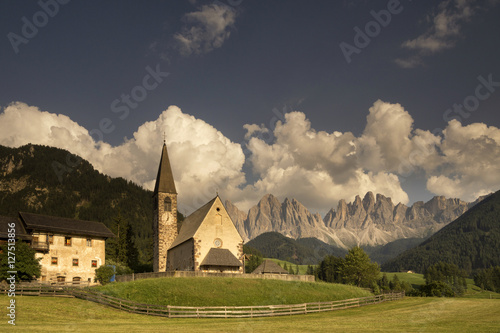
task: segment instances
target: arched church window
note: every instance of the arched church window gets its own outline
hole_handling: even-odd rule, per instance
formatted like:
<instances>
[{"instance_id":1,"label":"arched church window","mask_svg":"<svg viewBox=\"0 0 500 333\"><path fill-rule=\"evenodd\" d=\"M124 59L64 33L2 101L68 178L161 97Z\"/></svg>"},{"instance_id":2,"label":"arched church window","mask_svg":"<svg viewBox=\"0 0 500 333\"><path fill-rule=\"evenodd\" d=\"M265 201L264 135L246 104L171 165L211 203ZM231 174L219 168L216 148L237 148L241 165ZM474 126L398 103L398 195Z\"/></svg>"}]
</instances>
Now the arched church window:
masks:
<instances>
[{"instance_id":1,"label":"arched church window","mask_svg":"<svg viewBox=\"0 0 500 333\"><path fill-rule=\"evenodd\" d=\"M164 211L169 212L171 211L171 205L172 205L170 197L166 197L164 200Z\"/></svg>"}]
</instances>

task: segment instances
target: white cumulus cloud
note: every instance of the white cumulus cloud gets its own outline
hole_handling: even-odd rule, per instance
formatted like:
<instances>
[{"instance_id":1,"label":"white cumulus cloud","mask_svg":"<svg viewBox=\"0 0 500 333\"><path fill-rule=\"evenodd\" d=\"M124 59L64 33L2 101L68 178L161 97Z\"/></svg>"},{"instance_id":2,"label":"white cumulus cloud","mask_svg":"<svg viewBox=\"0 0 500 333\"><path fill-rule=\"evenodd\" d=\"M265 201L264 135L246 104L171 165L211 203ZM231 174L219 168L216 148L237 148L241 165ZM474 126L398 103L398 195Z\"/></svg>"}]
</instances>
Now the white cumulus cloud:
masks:
<instances>
[{"instance_id":1,"label":"white cumulus cloud","mask_svg":"<svg viewBox=\"0 0 500 333\"><path fill-rule=\"evenodd\" d=\"M247 162L241 145L231 141L218 130L204 121L184 113L177 106L170 106L155 120L144 123L134 132L132 138L115 147L103 142L95 142L87 130L66 116L47 112L21 102L14 102L0 112L0 145L16 147L30 143L47 145L65 149L89 161L97 170L114 177L122 177L153 190L159 161L164 131L178 193L181 212L190 213L214 197L217 191L245 211L267 193L271 193L282 199L286 197L295 198L312 210L324 213L342 199L351 200L370 191L391 197L394 203L409 203L409 197L400 184L402 179L417 172L432 193L470 201L500 188L500 129L479 123L464 126L456 120L450 120L441 137L413 126L413 117L401 105L377 100L369 110L364 131L359 137L347 132L315 130L303 112L296 111L287 113L271 129L261 125L245 124ZM252 169L254 181L248 182L243 167L246 162Z\"/></svg>"},{"instance_id":2,"label":"white cumulus cloud","mask_svg":"<svg viewBox=\"0 0 500 333\"><path fill-rule=\"evenodd\" d=\"M171 106L160 114L157 120L142 124L129 140L115 147L103 142L96 143L85 129L66 116L46 112L17 101L6 107L0 115L0 144L13 147L17 147L29 143L47 145L65 149L86 159L99 171L114 177L122 177L135 182L149 189L153 189L161 152L162 138L164 131L168 139L167 144L177 188L181 210L190 212L214 197L217 189L228 190L238 187L244 180L244 175L241 170L244 162L244 156L240 145L232 142L214 127L199 119L183 113L177 106Z\"/></svg>"}]
</instances>

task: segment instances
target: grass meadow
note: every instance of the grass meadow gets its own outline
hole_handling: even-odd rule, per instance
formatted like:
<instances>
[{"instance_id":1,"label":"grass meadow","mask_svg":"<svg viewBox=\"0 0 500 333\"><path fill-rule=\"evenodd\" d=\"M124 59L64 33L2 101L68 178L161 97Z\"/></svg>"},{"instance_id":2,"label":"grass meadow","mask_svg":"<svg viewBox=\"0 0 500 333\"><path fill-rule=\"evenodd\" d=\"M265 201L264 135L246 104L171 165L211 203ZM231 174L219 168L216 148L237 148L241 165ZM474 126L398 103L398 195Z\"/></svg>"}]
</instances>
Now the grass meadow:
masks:
<instances>
[{"instance_id":1,"label":"grass meadow","mask_svg":"<svg viewBox=\"0 0 500 333\"><path fill-rule=\"evenodd\" d=\"M330 332L334 331L347 332L500 332L500 300L452 298L406 298L400 301L390 302L358 308L314 314L268 318L246 319L172 319L132 314L80 299L53 297L17 296L16 331L23 332L201 332L243 332L247 333L276 332ZM0 326L0 331L15 331L7 322L6 316ZM9 300L8 296L0 295L0 303L4 309Z\"/></svg>"},{"instance_id":2,"label":"grass meadow","mask_svg":"<svg viewBox=\"0 0 500 333\"><path fill-rule=\"evenodd\" d=\"M276 280L219 278L168 278L146 279L123 283L113 283L94 288L105 294L142 303L165 305L192 306L238 306L286 304L295 304L315 302L340 300L360 297L373 296L369 291L352 286L319 282L301 282Z\"/></svg>"}]
</instances>

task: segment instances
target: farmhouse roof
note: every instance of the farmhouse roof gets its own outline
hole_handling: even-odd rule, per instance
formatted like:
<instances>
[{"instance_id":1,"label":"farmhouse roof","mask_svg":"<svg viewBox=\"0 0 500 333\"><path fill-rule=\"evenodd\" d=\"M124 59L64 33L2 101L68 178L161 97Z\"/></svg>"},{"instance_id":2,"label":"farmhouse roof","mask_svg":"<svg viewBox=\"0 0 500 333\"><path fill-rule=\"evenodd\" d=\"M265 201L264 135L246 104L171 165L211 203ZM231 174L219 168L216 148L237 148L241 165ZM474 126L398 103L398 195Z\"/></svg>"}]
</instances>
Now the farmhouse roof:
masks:
<instances>
[{"instance_id":1,"label":"farmhouse roof","mask_svg":"<svg viewBox=\"0 0 500 333\"><path fill-rule=\"evenodd\" d=\"M116 237L103 223L91 221L78 220L66 218L21 212L18 213L27 231L41 231L66 234L101 237L105 238Z\"/></svg>"},{"instance_id":2,"label":"farmhouse roof","mask_svg":"<svg viewBox=\"0 0 500 333\"><path fill-rule=\"evenodd\" d=\"M206 265L213 266L234 266L241 267L242 265L240 261L227 249L211 248L205 257L200 266Z\"/></svg>"},{"instance_id":3,"label":"farmhouse roof","mask_svg":"<svg viewBox=\"0 0 500 333\"><path fill-rule=\"evenodd\" d=\"M168 155L166 144L164 143L160 162L155 185L154 193L162 192L163 193L168 193L177 194L175 184L171 167Z\"/></svg>"},{"instance_id":4,"label":"farmhouse roof","mask_svg":"<svg viewBox=\"0 0 500 333\"><path fill-rule=\"evenodd\" d=\"M31 236L26 230L22 222L17 218L4 216L0 216L0 239L6 239L10 237L8 237L10 226L9 228L9 224L14 223L15 223L14 233L16 239L30 240L32 238ZM12 232L9 233L12 234Z\"/></svg>"},{"instance_id":5,"label":"farmhouse roof","mask_svg":"<svg viewBox=\"0 0 500 333\"><path fill-rule=\"evenodd\" d=\"M264 262L255 269L252 273L253 274L288 274L288 271L278 265L278 264L271 260L264 260Z\"/></svg>"},{"instance_id":6,"label":"farmhouse roof","mask_svg":"<svg viewBox=\"0 0 500 333\"><path fill-rule=\"evenodd\" d=\"M218 196L217 196L206 204L194 212L185 219L182 223L180 231L178 235L172 244L170 248L172 248L194 237L195 234L213 205Z\"/></svg>"}]
</instances>

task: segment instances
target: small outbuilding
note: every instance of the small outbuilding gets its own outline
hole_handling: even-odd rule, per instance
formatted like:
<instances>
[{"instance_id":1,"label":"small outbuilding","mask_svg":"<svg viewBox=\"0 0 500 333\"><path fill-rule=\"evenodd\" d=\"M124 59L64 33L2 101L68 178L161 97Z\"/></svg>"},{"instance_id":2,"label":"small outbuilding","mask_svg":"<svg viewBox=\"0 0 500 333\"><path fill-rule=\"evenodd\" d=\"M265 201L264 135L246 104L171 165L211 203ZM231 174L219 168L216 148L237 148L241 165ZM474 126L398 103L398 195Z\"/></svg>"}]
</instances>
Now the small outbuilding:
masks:
<instances>
[{"instance_id":1,"label":"small outbuilding","mask_svg":"<svg viewBox=\"0 0 500 333\"><path fill-rule=\"evenodd\" d=\"M289 274L289 272L283 268L278 265L278 264L271 260L264 260L264 262L255 269L252 273L253 274Z\"/></svg>"}]
</instances>

